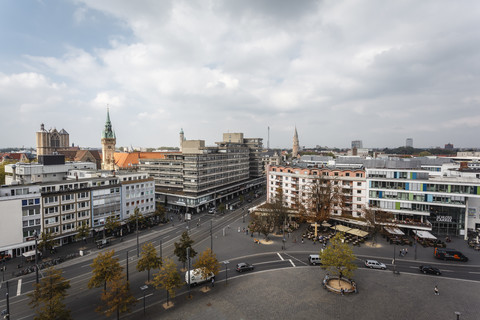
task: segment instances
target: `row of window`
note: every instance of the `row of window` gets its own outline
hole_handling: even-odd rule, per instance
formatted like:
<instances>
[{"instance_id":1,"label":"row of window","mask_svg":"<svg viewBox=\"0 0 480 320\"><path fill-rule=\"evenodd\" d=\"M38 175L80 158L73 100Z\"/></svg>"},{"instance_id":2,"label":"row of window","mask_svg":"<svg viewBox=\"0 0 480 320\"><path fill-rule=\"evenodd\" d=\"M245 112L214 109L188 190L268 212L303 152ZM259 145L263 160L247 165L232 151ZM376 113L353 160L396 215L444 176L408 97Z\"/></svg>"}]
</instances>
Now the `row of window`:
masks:
<instances>
[{"instance_id":1,"label":"row of window","mask_svg":"<svg viewBox=\"0 0 480 320\"><path fill-rule=\"evenodd\" d=\"M26 199L22 200L22 206L36 205L40 204L40 198L36 198L34 199Z\"/></svg>"}]
</instances>

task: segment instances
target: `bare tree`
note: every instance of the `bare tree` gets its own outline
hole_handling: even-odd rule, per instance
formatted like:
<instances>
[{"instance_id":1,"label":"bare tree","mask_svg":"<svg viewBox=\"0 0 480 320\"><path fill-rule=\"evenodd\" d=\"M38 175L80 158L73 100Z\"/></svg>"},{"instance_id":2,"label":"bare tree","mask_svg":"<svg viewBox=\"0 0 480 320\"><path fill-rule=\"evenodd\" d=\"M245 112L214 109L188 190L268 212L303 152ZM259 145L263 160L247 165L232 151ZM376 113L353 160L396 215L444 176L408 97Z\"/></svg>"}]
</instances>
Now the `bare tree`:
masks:
<instances>
[{"instance_id":1,"label":"bare tree","mask_svg":"<svg viewBox=\"0 0 480 320\"><path fill-rule=\"evenodd\" d=\"M268 203L264 206L270 217L271 218L261 217L269 224L273 222L273 224L277 230L282 228L288 217L289 209L287 205L285 205L283 189L280 187L276 189L275 197Z\"/></svg>"},{"instance_id":2,"label":"bare tree","mask_svg":"<svg viewBox=\"0 0 480 320\"><path fill-rule=\"evenodd\" d=\"M336 184L332 184L332 179L325 178L322 174L317 177L314 177L312 182L306 191L306 200L303 207L300 207L299 211L299 215L302 220L316 222L322 222L329 219L332 211L335 207L341 210L345 209L345 198L342 192L342 188Z\"/></svg>"},{"instance_id":3,"label":"bare tree","mask_svg":"<svg viewBox=\"0 0 480 320\"><path fill-rule=\"evenodd\" d=\"M394 217L392 213L381 210L377 210L367 207L363 207L363 216L365 220L369 225L369 226L372 231L372 242L375 246L376 240L377 235L385 225L395 226L394 221Z\"/></svg>"}]
</instances>

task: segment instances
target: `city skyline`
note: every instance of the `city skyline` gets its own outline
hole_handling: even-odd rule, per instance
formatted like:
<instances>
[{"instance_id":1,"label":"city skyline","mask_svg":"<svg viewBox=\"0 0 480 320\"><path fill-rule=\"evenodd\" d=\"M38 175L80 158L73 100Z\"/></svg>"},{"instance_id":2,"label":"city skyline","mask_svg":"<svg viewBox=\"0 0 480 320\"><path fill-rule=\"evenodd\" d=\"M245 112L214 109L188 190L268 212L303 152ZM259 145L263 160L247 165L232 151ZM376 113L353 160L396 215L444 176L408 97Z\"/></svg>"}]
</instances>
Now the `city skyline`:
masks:
<instances>
[{"instance_id":1,"label":"city skyline","mask_svg":"<svg viewBox=\"0 0 480 320\"><path fill-rule=\"evenodd\" d=\"M35 147L35 133L42 123L48 128L65 129L70 135L70 143L84 147L100 147L107 106L117 137L117 146L176 147L181 127L187 139L203 139L209 146L220 140L222 132L243 132L246 136L263 138L266 146L270 126L270 148L291 148L296 125L301 146L349 147L352 140L362 140L365 148L404 147L406 138L413 137L414 147L443 146L448 143L460 148L479 146L476 138L480 124L480 99L478 95L480 45L478 41L480 4L470 1L459 3L440 1L389 3L378 1L359 3L348 1L323 2L317 1L244 1L240 3L221 1L200 2L182 1L142 2L82 0L78 1L22 2L8 0L0 5L0 40L6 44L0 55L0 103L2 135L0 147Z\"/></svg>"}]
</instances>

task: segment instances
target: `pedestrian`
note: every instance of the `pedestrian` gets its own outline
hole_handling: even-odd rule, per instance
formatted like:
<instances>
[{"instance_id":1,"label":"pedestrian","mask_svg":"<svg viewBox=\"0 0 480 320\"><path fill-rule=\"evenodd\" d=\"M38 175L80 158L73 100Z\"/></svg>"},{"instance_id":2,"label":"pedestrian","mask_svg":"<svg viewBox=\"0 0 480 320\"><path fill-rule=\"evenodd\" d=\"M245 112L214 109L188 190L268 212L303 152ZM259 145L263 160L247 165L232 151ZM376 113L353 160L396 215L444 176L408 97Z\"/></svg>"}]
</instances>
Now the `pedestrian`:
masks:
<instances>
[{"instance_id":1,"label":"pedestrian","mask_svg":"<svg viewBox=\"0 0 480 320\"><path fill-rule=\"evenodd\" d=\"M405 248L405 255L408 254L408 248Z\"/></svg>"},{"instance_id":2,"label":"pedestrian","mask_svg":"<svg viewBox=\"0 0 480 320\"><path fill-rule=\"evenodd\" d=\"M435 285L434 290L435 295L439 295L439 291L437 285L436 287Z\"/></svg>"},{"instance_id":3,"label":"pedestrian","mask_svg":"<svg viewBox=\"0 0 480 320\"><path fill-rule=\"evenodd\" d=\"M212 277L211 282L212 287L214 287L214 283L215 281L214 277Z\"/></svg>"},{"instance_id":4,"label":"pedestrian","mask_svg":"<svg viewBox=\"0 0 480 320\"><path fill-rule=\"evenodd\" d=\"M399 257L403 256L402 255L402 250L400 250L399 253Z\"/></svg>"},{"instance_id":5,"label":"pedestrian","mask_svg":"<svg viewBox=\"0 0 480 320\"><path fill-rule=\"evenodd\" d=\"M302 237L301 243L303 244L304 242L304 238Z\"/></svg>"},{"instance_id":6,"label":"pedestrian","mask_svg":"<svg viewBox=\"0 0 480 320\"><path fill-rule=\"evenodd\" d=\"M345 289L341 288L341 293L342 297L344 294L344 290Z\"/></svg>"}]
</instances>

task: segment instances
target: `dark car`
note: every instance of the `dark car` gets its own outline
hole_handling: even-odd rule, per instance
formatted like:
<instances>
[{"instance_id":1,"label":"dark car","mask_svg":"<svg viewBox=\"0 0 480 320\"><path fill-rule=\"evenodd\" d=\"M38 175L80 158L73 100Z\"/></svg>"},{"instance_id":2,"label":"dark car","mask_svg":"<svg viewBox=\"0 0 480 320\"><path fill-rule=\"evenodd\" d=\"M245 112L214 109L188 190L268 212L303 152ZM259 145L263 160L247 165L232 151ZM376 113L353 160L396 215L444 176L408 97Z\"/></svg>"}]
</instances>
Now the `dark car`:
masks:
<instances>
[{"instance_id":1,"label":"dark car","mask_svg":"<svg viewBox=\"0 0 480 320\"><path fill-rule=\"evenodd\" d=\"M254 269L254 266L250 264L246 263L239 263L238 265L237 263L236 270L238 272L249 271Z\"/></svg>"},{"instance_id":2,"label":"dark car","mask_svg":"<svg viewBox=\"0 0 480 320\"><path fill-rule=\"evenodd\" d=\"M430 274L441 275L441 271L437 268L433 267L429 265L423 265L419 267L420 272L424 273L425 274Z\"/></svg>"}]
</instances>

